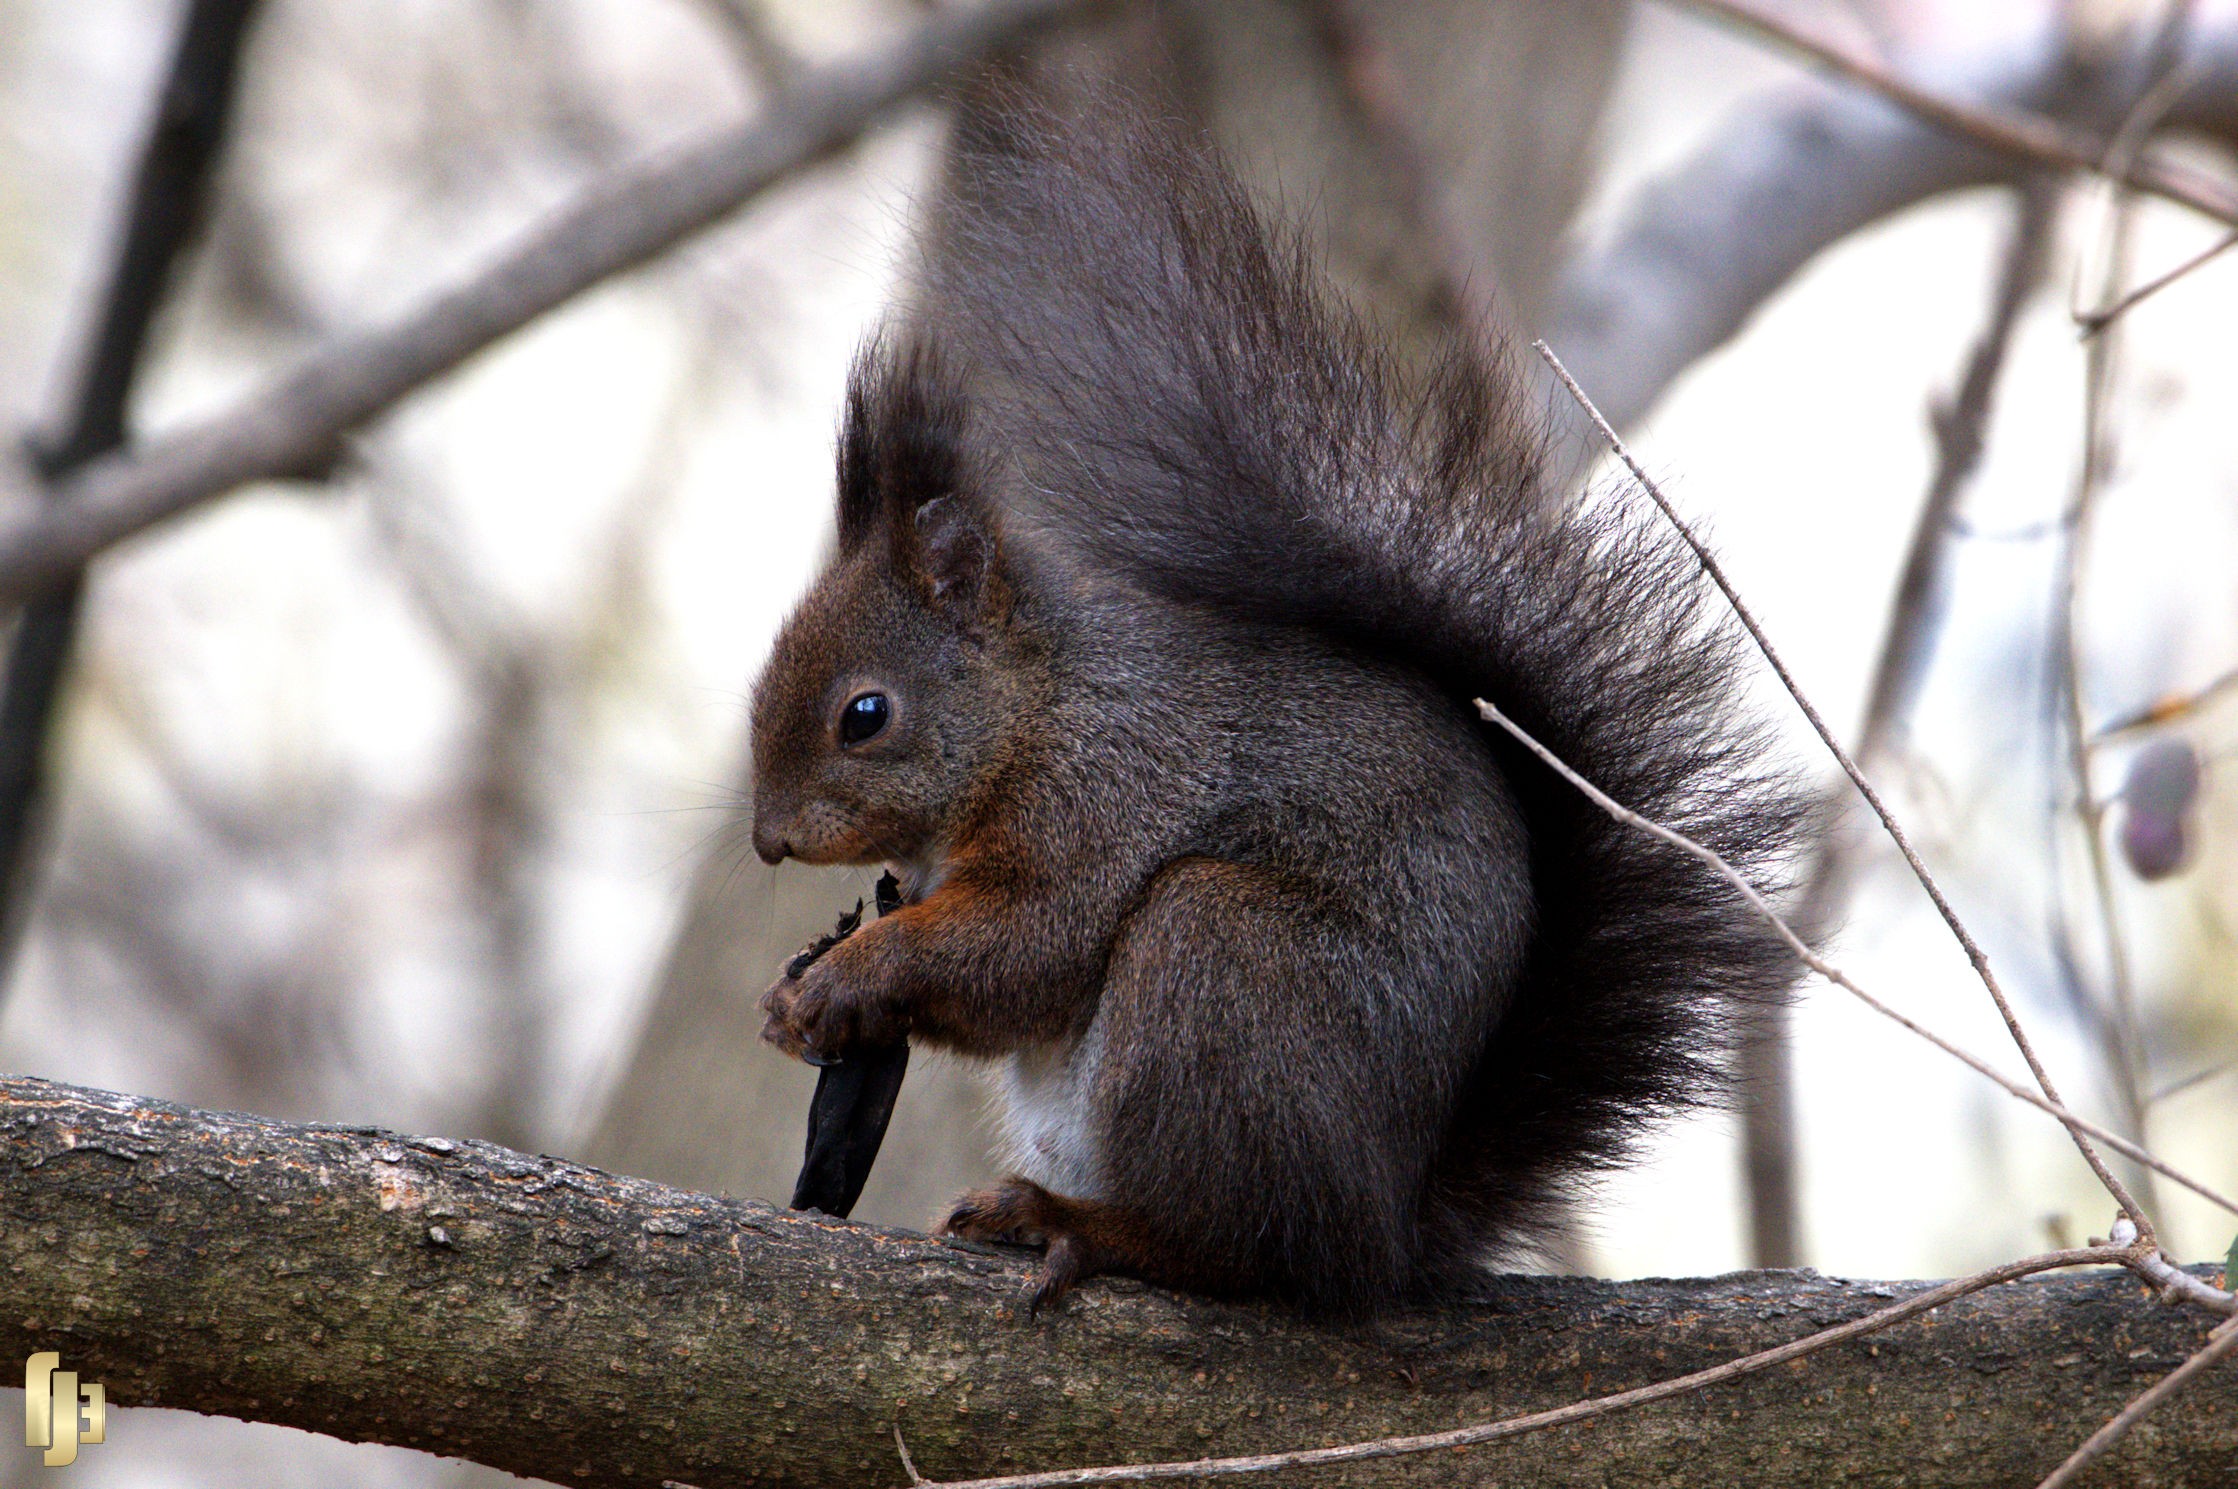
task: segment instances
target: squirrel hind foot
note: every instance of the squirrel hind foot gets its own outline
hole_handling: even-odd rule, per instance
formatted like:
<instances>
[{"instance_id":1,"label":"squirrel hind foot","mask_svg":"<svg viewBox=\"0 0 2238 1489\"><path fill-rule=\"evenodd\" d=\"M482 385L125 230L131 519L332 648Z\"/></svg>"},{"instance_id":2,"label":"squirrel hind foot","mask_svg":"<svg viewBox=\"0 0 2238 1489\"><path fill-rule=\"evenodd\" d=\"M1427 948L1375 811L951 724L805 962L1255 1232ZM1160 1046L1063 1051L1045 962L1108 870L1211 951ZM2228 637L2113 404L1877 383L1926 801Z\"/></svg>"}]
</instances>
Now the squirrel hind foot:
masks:
<instances>
[{"instance_id":1,"label":"squirrel hind foot","mask_svg":"<svg viewBox=\"0 0 2238 1489\"><path fill-rule=\"evenodd\" d=\"M1045 1223L1055 1209L1056 1198L1038 1184L1016 1175L999 1184L967 1192L957 1200L935 1233L986 1243L1035 1245L1044 1244L1048 1232Z\"/></svg>"},{"instance_id":2,"label":"squirrel hind foot","mask_svg":"<svg viewBox=\"0 0 2238 1489\"><path fill-rule=\"evenodd\" d=\"M1122 1268L1107 1233L1116 1228L1105 1218L1106 1207L1060 1196L1023 1177L1014 1176L997 1185L968 1192L958 1200L935 1233L983 1243L1041 1245L1044 1261L1028 1290L1026 1299L1029 1316L1036 1316L1088 1278Z\"/></svg>"}]
</instances>

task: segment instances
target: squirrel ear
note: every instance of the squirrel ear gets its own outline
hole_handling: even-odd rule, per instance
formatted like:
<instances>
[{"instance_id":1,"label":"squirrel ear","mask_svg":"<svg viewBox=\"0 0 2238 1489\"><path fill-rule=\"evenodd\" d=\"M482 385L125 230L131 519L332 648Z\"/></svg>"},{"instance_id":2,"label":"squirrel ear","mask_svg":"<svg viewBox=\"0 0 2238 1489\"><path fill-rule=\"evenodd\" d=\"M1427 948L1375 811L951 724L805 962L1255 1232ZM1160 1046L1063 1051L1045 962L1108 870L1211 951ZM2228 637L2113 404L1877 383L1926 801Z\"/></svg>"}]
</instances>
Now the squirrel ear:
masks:
<instances>
[{"instance_id":1,"label":"squirrel ear","mask_svg":"<svg viewBox=\"0 0 2238 1489\"><path fill-rule=\"evenodd\" d=\"M913 520L916 556L934 602L968 619L982 616L995 596L996 541L969 502L952 494L927 500L915 509Z\"/></svg>"}]
</instances>

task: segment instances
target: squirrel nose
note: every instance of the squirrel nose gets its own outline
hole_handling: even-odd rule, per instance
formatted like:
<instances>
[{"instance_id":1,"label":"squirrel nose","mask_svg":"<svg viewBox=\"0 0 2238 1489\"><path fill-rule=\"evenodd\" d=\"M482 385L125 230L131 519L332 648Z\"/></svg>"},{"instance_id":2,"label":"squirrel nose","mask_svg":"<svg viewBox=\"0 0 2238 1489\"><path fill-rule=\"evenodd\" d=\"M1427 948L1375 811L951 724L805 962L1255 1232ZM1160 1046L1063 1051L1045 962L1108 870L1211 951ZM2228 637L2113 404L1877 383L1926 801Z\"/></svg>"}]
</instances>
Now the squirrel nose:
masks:
<instances>
[{"instance_id":1,"label":"squirrel nose","mask_svg":"<svg viewBox=\"0 0 2238 1489\"><path fill-rule=\"evenodd\" d=\"M753 830L753 839L755 850L764 863L775 866L791 855L791 847L774 825L758 817Z\"/></svg>"}]
</instances>

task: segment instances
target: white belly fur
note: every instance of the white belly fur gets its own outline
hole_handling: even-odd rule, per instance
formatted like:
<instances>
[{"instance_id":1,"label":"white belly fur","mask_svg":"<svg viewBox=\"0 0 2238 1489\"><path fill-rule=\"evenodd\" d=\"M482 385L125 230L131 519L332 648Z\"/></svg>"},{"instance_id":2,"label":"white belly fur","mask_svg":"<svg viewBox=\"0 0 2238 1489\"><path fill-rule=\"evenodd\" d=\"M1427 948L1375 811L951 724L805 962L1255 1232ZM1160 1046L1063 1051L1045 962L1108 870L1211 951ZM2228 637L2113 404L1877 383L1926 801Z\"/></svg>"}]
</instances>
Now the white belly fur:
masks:
<instances>
[{"instance_id":1,"label":"white belly fur","mask_svg":"<svg viewBox=\"0 0 2238 1489\"><path fill-rule=\"evenodd\" d=\"M995 1084L1003 1104L1000 1156L1009 1167L1056 1193L1077 1198L1100 1198L1100 1161L1090 1121L1089 1095L1102 1052L1103 1030L1098 1019L1077 1042L1042 1046L1010 1057L997 1068Z\"/></svg>"}]
</instances>

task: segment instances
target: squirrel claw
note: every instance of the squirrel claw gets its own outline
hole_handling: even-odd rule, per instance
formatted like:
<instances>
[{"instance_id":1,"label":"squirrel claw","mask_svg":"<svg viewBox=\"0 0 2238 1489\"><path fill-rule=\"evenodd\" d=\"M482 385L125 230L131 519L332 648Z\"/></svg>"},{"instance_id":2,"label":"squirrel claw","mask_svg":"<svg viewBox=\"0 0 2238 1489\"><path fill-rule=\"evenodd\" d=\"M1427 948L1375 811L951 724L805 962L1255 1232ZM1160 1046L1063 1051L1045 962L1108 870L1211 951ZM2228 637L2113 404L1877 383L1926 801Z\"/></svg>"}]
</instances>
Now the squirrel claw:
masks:
<instances>
[{"instance_id":1,"label":"squirrel claw","mask_svg":"<svg viewBox=\"0 0 2238 1489\"><path fill-rule=\"evenodd\" d=\"M763 1040L785 1054L814 1066L825 1066L846 1058L854 1048L891 1044L908 1033L907 1021L864 989L848 972L860 973L861 968L836 956L816 961L797 975L787 973L764 996L760 1003L768 1017L761 1034Z\"/></svg>"},{"instance_id":2,"label":"squirrel claw","mask_svg":"<svg viewBox=\"0 0 2238 1489\"><path fill-rule=\"evenodd\" d=\"M760 1032L760 1039L785 1056L814 1063L810 1060L808 1047L788 1025L779 1014L772 1012Z\"/></svg>"},{"instance_id":3,"label":"squirrel claw","mask_svg":"<svg viewBox=\"0 0 2238 1489\"><path fill-rule=\"evenodd\" d=\"M1076 1234L1066 1232L1051 1236L1046 1249L1044 1263L1027 1297L1028 1317L1037 1317L1042 1310L1058 1302L1081 1280L1093 1272L1088 1245Z\"/></svg>"}]
</instances>

